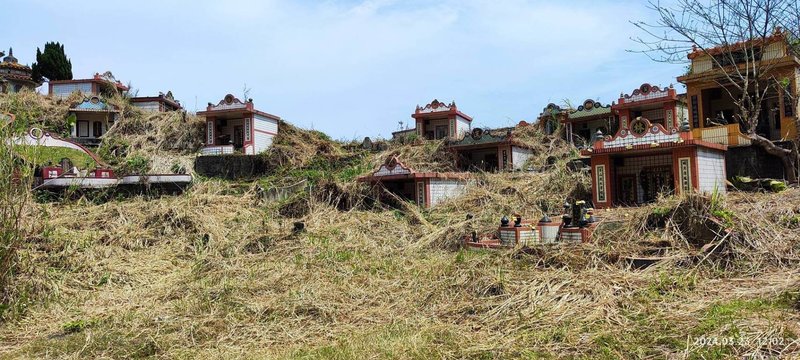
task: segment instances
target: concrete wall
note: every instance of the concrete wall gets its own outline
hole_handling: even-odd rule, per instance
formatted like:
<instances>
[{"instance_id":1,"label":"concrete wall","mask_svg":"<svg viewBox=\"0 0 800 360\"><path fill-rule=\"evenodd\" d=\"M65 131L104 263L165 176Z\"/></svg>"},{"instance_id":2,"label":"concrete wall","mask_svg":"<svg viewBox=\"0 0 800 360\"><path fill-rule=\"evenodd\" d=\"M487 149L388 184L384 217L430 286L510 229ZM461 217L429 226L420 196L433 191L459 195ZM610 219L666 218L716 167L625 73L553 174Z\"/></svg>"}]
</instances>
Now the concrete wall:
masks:
<instances>
[{"instance_id":1,"label":"concrete wall","mask_svg":"<svg viewBox=\"0 0 800 360\"><path fill-rule=\"evenodd\" d=\"M523 168L529 159L533 154L532 150L524 148L513 146L512 149L512 153L513 169L518 170Z\"/></svg>"},{"instance_id":2,"label":"concrete wall","mask_svg":"<svg viewBox=\"0 0 800 360\"><path fill-rule=\"evenodd\" d=\"M256 114L254 117L254 153L258 154L266 150L271 147L274 137L278 132L278 121Z\"/></svg>"},{"instance_id":3,"label":"concrete wall","mask_svg":"<svg viewBox=\"0 0 800 360\"><path fill-rule=\"evenodd\" d=\"M54 97L65 98L71 95L74 91L79 91L86 95L87 95L92 93L92 84L88 82L84 83L79 83L57 84L52 85L52 94Z\"/></svg>"},{"instance_id":4,"label":"concrete wall","mask_svg":"<svg viewBox=\"0 0 800 360\"><path fill-rule=\"evenodd\" d=\"M714 192L725 193L726 189L725 176L725 157L722 152L699 148L697 152L697 167L699 184L698 189L699 192L713 193Z\"/></svg>"},{"instance_id":5,"label":"concrete wall","mask_svg":"<svg viewBox=\"0 0 800 360\"><path fill-rule=\"evenodd\" d=\"M447 179L430 179L430 206L433 207L449 198L460 196L465 192L467 183L465 180Z\"/></svg>"},{"instance_id":6,"label":"concrete wall","mask_svg":"<svg viewBox=\"0 0 800 360\"><path fill-rule=\"evenodd\" d=\"M151 101L149 102L133 102L132 104L133 106L141 109L147 111L152 111L156 112L160 111L160 103L156 101Z\"/></svg>"},{"instance_id":7,"label":"concrete wall","mask_svg":"<svg viewBox=\"0 0 800 360\"><path fill-rule=\"evenodd\" d=\"M784 179L784 170L783 165L779 158L773 156L768 154L761 148L757 146L746 146L744 147L730 147L726 154L726 175L730 179L736 176L747 176L753 178L765 178ZM781 147L789 148L790 143L780 143Z\"/></svg>"},{"instance_id":8,"label":"concrete wall","mask_svg":"<svg viewBox=\"0 0 800 360\"><path fill-rule=\"evenodd\" d=\"M460 116L456 116L457 131L455 136L456 138L460 138L471 131L471 127L470 122L466 119Z\"/></svg>"},{"instance_id":9,"label":"concrete wall","mask_svg":"<svg viewBox=\"0 0 800 360\"><path fill-rule=\"evenodd\" d=\"M229 179L242 179L258 177L267 173L271 170L266 162L259 156L235 155L208 155L206 156L200 156L196 157L194 167L197 174L208 177L215 177Z\"/></svg>"}]
</instances>

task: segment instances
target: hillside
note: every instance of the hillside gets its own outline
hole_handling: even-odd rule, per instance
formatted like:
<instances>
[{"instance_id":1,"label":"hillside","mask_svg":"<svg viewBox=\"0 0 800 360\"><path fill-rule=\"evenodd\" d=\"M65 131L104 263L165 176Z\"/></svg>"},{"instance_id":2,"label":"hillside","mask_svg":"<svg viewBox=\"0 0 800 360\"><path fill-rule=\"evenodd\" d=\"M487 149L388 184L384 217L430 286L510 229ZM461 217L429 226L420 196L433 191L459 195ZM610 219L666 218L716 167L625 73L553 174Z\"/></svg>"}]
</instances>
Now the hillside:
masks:
<instances>
[{"instance_id":1,"label":"hillside","mask_svg":"<svg viewBox=\"0 0 800 360\"><path fill-rule=\"evenodd\" d=\"M320 134L283 123L274 148L264 155L274 167L273 175L245 182L200 179L182 196L121 198L103 202L81 199L29 203L26 223L31 225L20 248L20 269L5 292L15 299L0 311L0 358L408 358L662 358L667 357L724 358L753 355L791 358L800 356L800 270L800 189L793 188L777 195L733 192L725 199L699 196L663 199L649 206L599 211L601 222L593 243L561 245L526 251L470 251L459 248L461 238L472 231L494 230L503 214L520 213L525 219L540 219L545 208L555 217L566 199L586 197L590 180L586 173L568 171L566 164L577 151L532 130L522 137L538 150L532 164L545 170L534 173L479 174L466 194L427 211L405 202L398 209L377 202L368 186L354 182L357 176L367 174L389 156L399 156L407 165L427 171L448 171L450 162L438 141L416 146L393 144L379 154L351 148ZM99 153L114 166L124 167L142 158L149 168L189 168L202 135L202 122L193 116L149 115L128 108ZM19 118L60 132L64 105L27 93L20 96L0 95L0 111L29 111ZM282 201L266 201L260 190L292 183L306 179L313 186ZM665 259L646 269L633 269L627 258L656 256ZM704 344L705 339L742 339L735 343ZM293 232L294 222L304 222L305 232Z\"/></svg>"}]
</instances>

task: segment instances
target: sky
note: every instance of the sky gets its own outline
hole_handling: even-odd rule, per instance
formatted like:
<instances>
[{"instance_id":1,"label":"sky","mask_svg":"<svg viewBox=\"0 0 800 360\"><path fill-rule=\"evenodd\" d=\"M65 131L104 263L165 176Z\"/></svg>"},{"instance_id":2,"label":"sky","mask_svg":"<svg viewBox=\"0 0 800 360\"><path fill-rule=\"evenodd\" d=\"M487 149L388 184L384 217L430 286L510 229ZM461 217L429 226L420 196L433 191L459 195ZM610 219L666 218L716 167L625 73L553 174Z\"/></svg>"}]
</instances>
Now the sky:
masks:
<instances>
[{"instance_id":1,"label":"sky","mask_svg":"<svg viewBox=\"0 0 800 360\"><path fill-rule=\"evenodd\" d=\"M641 48L631 38L642 34L630 21L652 21L654 14L642 0L547 1L525 0L333 0L117 1L85 0L1 0L3 12L0 48L12 47L20 63L34 63L36 49L49 41L61 41L72 63L74 78L87 78L98 72L110 71L125 84L130 83L139 96L151 96L171 90L189 111L202 110L208 102L216 103L229 92L241 98L246 91L259 110L277 115L296 125L322 131L338 139L387 138L404 123L413 126L411 113L435 99L446 102L455 101L459 110L473 117L473 127L497 127L513 125L521 120L534 121L548 103L580 105L587 98L607 104L645 83L685 89L675 81L685 66L653 62L645 55L629 51Z\"/></svg>"}]
</instances>

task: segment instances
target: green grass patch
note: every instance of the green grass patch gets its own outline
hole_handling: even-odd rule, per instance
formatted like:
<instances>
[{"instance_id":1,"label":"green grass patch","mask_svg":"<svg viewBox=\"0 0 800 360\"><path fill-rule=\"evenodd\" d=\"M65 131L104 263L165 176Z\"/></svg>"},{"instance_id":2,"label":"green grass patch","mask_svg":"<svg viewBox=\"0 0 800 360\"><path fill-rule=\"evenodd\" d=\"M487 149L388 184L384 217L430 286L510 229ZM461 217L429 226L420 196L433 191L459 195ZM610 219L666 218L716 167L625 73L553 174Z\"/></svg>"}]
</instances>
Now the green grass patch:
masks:
<instances>
[{"instance_id":1,"label":"green grass patch","mask_svg":"<svg viewBox=\"0 0 800 360\"><path fill-rule=\"evenodd\" d=\"M42 354L47 354L52 358L69 358L79 354L83 358L145 358L157 355L160 351L159 347L155 340L156 336L140 330L131 330L127 332L119 330L104 328L93 328L78 332L72 332L40 339L33 342L21 352L33 358L40 358ZM91 331L90 336L85 334Z\"/></svg>"},{"instance_id":2,"label":"green grass patch","mask_svg":"<svg viewBox=\"0 0 800 360\"><path fill-rule=\"evenodd\" d=\"M94 169L97 164L90 156L83 152L75 149L63 147L33 146L23 145L18 145L13 149L28 162L38 165L59 165L62 159L67 158L71 161L74 166L80 169Z\"/></svg>"},{"instance_id":3,"label":"green grass patch","mask_svg":"<svg viewBox=\"0 0 800 360\"><path fill-rule=\"evenodd\" d=\"M458 351L461 340L449 331L436 328L428 328L424 326L413 326L405 324L391 324L377 329L373 332L344 336L327 345L294 350L288 357L292 359L381 359L437 359L451 357L452 353Z\"/></svg>"},{"instance_id":4,"label":"green grass patch","mask_svg":"<svg viewBox=\"0 0 800 360\"><path fill-rule=\"evenodd\" d=\"M676 296L689 292L695 289L697 279L695 274L690 273L682 274L678 274L670 272L662 272L644 288L638 292L637 297L640 301L646 303Z\"/></svg>"},{"instance_id":5,"label":"green grass patch","mask_svg":"<svg viewBox=\"0 0 800 360\"><path fill-rule=\"evenodd\" d=\"M738 336L739 330L735 323L739 319L751 318L755 315L760 315L769 310L791 308L790 302L791 297L787 296L782 296L775 299L766 299L736 300L725 302L719 302L714 304L708 308L700 319L698 326L694 328L693 333L697 335L706 335L716 333L725 328L724 334L730 336Z\"/></svg>"}]
</instances>

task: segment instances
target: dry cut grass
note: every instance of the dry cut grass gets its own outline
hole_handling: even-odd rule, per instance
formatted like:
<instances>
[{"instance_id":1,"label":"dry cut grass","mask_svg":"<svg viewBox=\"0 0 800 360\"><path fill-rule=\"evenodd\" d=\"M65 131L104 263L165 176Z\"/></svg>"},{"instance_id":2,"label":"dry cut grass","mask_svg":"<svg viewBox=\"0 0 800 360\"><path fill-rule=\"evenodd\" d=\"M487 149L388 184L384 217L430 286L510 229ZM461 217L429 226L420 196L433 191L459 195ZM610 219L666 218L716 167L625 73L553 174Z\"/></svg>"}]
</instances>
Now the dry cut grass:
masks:
<instances>
[{"instance_id":1,"label":"dry cut grass","mask_svg":"<svg viewBox=\"0 0 800 360\"><path fill-rule=\"evenodd\" d=\"M31 266L17 281L28 285L31 301L16 317L0 326L0 351L8 357L37 358L133 357L290 358L509 358L522 357L653 358L671 357L722 358L747 355L797 357L799 273L797 269L797 209L780 204L775 195L733 194L719 205L703 199L666 199L648 207L604 211L596 243L538 249L531 253L461 251L457 240L473 227L491 229L504 212L520 212L531 219L540 216L542 199L554 203L586 181L578 175L555 171L543 174L487 174L468 194L432 210L379 208L340 210L309 196L305 233L292 233L292 220L277 215L278 204L264 203L249 187L236 191L224 183L202 182L182 196L92 204L72 203L41 205L44 220L29 241L24 253ZM736 235L689 240L679 220L685 211L709 211ZM641 256L656 247L666 248L665 260L644 270L631 269L624 256ZM738 344L705 345L704 339L738 339ZM701 245L727 241L725 249L703 250ZM781 194L784 199L800 199L800 189ZM467 212L477 216L465 221Z\"/></svg>"}]
</instances>

